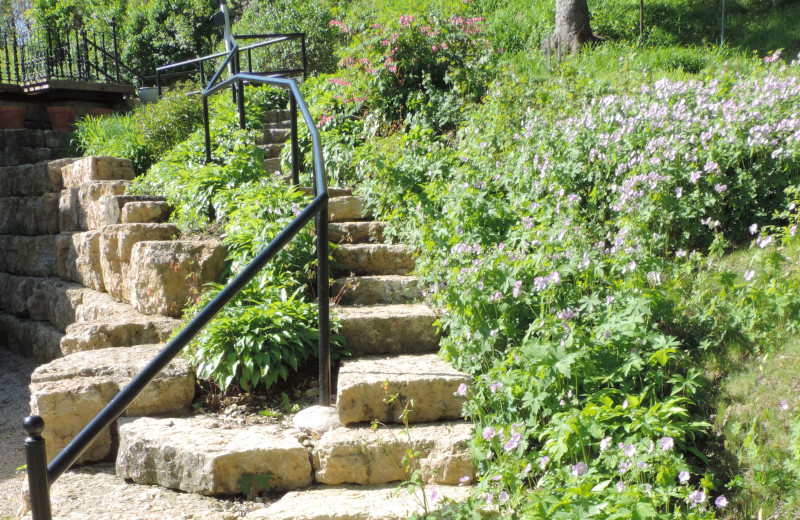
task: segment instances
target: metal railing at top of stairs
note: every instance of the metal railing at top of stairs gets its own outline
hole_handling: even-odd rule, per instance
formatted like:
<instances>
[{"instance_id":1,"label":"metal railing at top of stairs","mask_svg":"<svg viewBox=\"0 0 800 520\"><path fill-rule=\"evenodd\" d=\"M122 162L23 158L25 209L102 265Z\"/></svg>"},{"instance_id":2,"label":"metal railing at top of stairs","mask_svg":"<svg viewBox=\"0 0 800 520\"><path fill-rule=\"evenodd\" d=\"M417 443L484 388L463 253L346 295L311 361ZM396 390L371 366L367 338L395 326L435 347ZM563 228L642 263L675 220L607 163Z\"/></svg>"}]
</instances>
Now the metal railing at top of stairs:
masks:
<instances>
[{"instance_id":1,"label":"metal railing at top of stairs","mask_svg":"<svg viewBox=\"0 0 800 520\"><path fill-rule=\"evenodd\" d=\"M247 72L262 75L290 75L301 74L305 81L307 74L307 61L305 33L283 33L281 34L261 34L233 35L234 40L244 40L261 39L261 41L239 48L239 53L245 53L247 57ZM299 39L301 47L301 68L261 71L253 71L252 50ZM217 53L166 65L156 68L156 86L160 97L163 85L162 78L172 70L193 66L197 66L197 71L171 73L177 75L188 75L199 73L200 82L202 86L206 81L205 62L227 56L229 52L223 51Z\"/></svg>"},{"instance_id":2,"label":"metal railing at top of stairs","mask_svg":"<svg viewBox=\"0 0 800 520\"><path fill-rule=\"evenodd\" d=\"M240 49L234 45L224 62L203 92L203 99L207 147L209 143L208 116L208 96L230 85L237 85L239 107L243 108L243 82L275 84L288 89L292 104L298 106L308 127L312 141L314 174L313 179L313 199L268 245L253 261L249 264L159 352L155 358L118 394L101 411L48 465L44 440L41 435L45 426L42 418L35 415L28 416L23 423L27 434L25 441L31 511L33 520L51 520L50 486L75 462L101 432L116 420L147 385L258 273L311 219L316 221L317 276L320 406L330 406L331 402L328 242L328 190L324 167L320 137L309 111L294 80L238 73L226 80L218 83L221 74ZM297 150L297 127L293 124L292 147Z\"/></svg>"}]
</instances>

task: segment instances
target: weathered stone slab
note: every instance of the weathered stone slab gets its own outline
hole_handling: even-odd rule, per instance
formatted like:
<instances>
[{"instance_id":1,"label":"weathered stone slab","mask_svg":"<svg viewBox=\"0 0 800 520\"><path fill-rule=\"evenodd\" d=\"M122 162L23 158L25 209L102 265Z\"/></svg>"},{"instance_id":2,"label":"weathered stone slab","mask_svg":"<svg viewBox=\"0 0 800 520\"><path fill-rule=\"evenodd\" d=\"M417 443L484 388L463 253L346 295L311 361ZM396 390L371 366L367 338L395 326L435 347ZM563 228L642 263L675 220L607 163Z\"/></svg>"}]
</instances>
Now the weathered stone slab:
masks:
<instances>
[{"instance_id":1,"label":"weathered stone slab","mask_svg":"<svg viewBox=\"0 0 800 520\"><path fill-rule=\"evenodd\" d=\"M92 181L115 180L133 180L134 176L134 171L130 160L111 157L85 157L63 167L62 171L64 188L77 188Z\"/></svg>"},{"instance_id":2,"label":"weathered stone slab","mask_svg":"<svg viewBox=\"0 0 800 520\"><path fill-rule=\"evenodd\" d=\"M331 293L341 305L364 305L410 303L419 300L422 296L417 277L397 275L373 275L371 276L364 276L341 278L335 280L331 287Z\"/></svg>"},{"instance_id":3,"label":"weathered stone slab","mask_svg":"<svg viewBox=\"0 0 800 520\"><path fill-rule=\"evenodd\" d=\"M264 127L263 138L263 144L281 143L285 143L290 136L290 128L287 126L273 126Z\"/></svg>"},{"instance_id":4,"label":"weathered stone slab","mask_svg":"<svg viewBox=\"0 0 800 520\"><path fill-rule=\"evenodd\" d=\"M365 210L364 199L359 196L350 196L336 197L330 198L328 203L329 219L330 222L340 222L345 221L360 220L367 217Z\"/></svg>"},{"instance_id":5,"label":"weathered stone slab","mask_svg":"<svg viewBox=\"0 0 800 520\"><path fill-rule=\"evenodd\" d=\"M0 272L4 272L18 275L50 277L59 275L59 235L22 236L6 235L0 235Z\"/></svg>"},{"instance_id":6,"label":"weathered stone slab","mask_svg":"<svg viewBox=\"0 0 800 520\"><path fill-rule=\"evenodd\" d=\"M408 416L409 422L417 423L460 418L464 398L455 394L460 384L470 384L470 377L458 371L433 354L354 359L343 362L338 375L337 408L343 425L376 420L384 422L400 422L404 408L409 401L413 401L413 412ZM395 395L399 396L388 404L384 402L385 397Z\"/></svg>"},{"instance_id":7,"label":"weathered stone slab","mask_svg":"<svg viewBox=\"0 0 800 520\"><path fill-rule=\"evenodd\" d=\"M458 484L463 477L474 480L475 470L469 450L469 443L475 425L463 423L445 423L441 424L420 424L408 429L403 426L378 427L375 431L371 426L335 429L324 434L316 443L313 455L313 462L318 483L333 485L347 483L365 485L376 485L409 479L414 470L419 469L425 481L432 484ZM408 451L419 454L416 459L419 466L405 468L402 462Z\"/></svg>"},{"instance_id":8,"label":"weathered stone slab","mask_svg":"<svg viewBox=\"0 0 800 520\"><path fill-rule=\"evenodd\" d=\"M263 115L261 119L264 124L284 123L290 120L291 116L289 110L283 109L276 109L268 111Z\"/></svg>"},{"instance_id":9,"label":"weathered stone slab","mask_svg":"<svg viewBox=\"0 0 800 520\"><path fill-rule=\"evenodd\" d=\"M81 300L84 287L79 285L55 278L26 277L0 273L0 294L7 295L0 299L0 310L14 315L18 317L50 322L57 330L64 331L68 325L75 321L75 311Z\"/></svg>"},{"instance_id":10,"label":"weathered stone slab","mask_svg":"<svg viewBox=\"0 0 800 520\"><path fill-rule=\"evenodd\" d=\"M34 164L0 167L0 197L15 196L29 196L60 192L63 186L61 174L61 167L77 159L60 159L55 161L47 161Z\"/></svg>"},{"instance_id":11,"label":"weathered stone slab","mask_svg":"<svg viewBox=\"0 0 800 520\"><path fill-rule=\"evenodd\" d=\"M72 234L68 244L65 278L79 283L89 288L99 291L105 290L102 268L100 258L100 240L102 233L97 230Z\"/></svg>"},{"instance_id":12,"label":"weathered stone slab","mask_svg":"<svg viewBox=\"0 0 800 520\"><path fill-rule=\"evenodd\" d=\"M354 352L364 354L391 354L437 352L439 348L439 335L434 324L437 317L429 306L422 304L395 304L358 307L337 306L333 309L340 318L341 328L340 332L346 339L348 347Z\"/></svg>"},{"instance_id":13,"label":"weathered stone slab","mask_svg":"<svg viewBox=\"0 0 800 520\"><path fill-rule=\"evenodd\" d=\"M48 322L19 318L6 313L0 313L0 343L11 350L34 360L38 363L46 363L61 356L60 343L63 334L57 330Z\"/></svg>"},{"instance_id":14,"label":"weathered stone slab","mask_svg":"<svg viewBox=\"0 0 800 520\"><path fill-rule=\"evenodd\" d=\"M59 204L59 223L62 231L82 231L99 229L106 225L118 222L107 222L105 207L101 201L105 197L124 194L131 181L93 181L80 186L80 187L62 189Z\"/></svg>"},{"instance_id":15,"label":"weathered stone slab","mask_svg":"<svg viewBox=\"0 0 800 520\"><path fill-rule=\"evenodd\" d=\"M383 232L385 225L383 222L375 221L354 221L350 222L332 223L329 226L329 240L334 243L359 243L382 242L384 238Z\"/></svg>"},{"instance_id":16,"label":"weathered stone slab","mask_svg":"<svg viewBox=\"0 0 800 520\"><path fill-rule=\"evenodd\" d=\"M117 318L124 320L131 316L140 317L132 306L126 303L118 301L106 293L88 289L85 289L80 303L75 310L75 323L112 319Z\"/></svg>"},{"instance_id":17,"label":"weathered stone slab","mask_svg":"<svg viewBox=\"0 0 800 520\"><path fill-rule=\"evenodd\" d=\"M31 376L31 405L33 412L42 416L45 421L44 435L49 459L59 452L91 419L155 357L164 345L140 345L128 348L112 348L97 352L82 352L59 359L37 368ZM129 406L125 413L130 416L150 415L183 414L189 411L194 394L194 375L187 362L179 357L168 364ZM111 454L111 437L108 428L82 458L83 461L106 459Z\"/></svg>"},{"instance_id":18,"label":"weathered stone slab","mask_svg":"<svg viewBox=\"0 0 800 520\"><path fill-rule=\"evenodd\" d=\"M101 207L103 225L111 225L123 223L150 223L165 222L169 217L172 211L172 207L168 205L163 197L135 195L116 195L102 197L98 203Z\"/></svg>"},{"instance_id":19,"label":"weathered stone slab","mask_svg":"<svg viewBox=\"0 0 800 520\"><path fill-rule=\"evenodd\" d=\"M61 341L61 350L64 356L78 352L161 342L167 341L174 329L180 326L180 321L172 318L143 316L135 311L122 315L116 315L98 320L74 323L66 328L65 334Z\"/></svg>"},{"instance_id":20,"label":"weathered stone slab","mask_svg":"<svg viewBox=\"0 0 800 520\"><path fill-rule=\"evenodd\" d=\"M441 510L443 498L458 502L465 501L474 490L473 486L434 486L434 489L415 490L413 494L398 490L396 485L371 488L366 488L359 486L344 486L324 487L287 493L280 500L268 507L251 512L245 516L245 520L405 520L414 516L422 516L425 512L422 505L425 501L422 496L423 492L427 493L429 510ZM436 491L436 499L430 500L432 491Z\"/></svg>"},{"instance_id":21,"label":"weathered stone slab","mask_svg":"<svg viewBox=\"0 0 800 520\"><path fill-rule=\"evenodd\" d=\"M266 158L263 163L264 170L269 173L279 174L281 170L281 162L280 158Z\"/></svg>"},{"instance_id":22,"label":"weathered stone slab","mask_svg":"<svg viewBox=\"0 0 800 520\"><path fill-rule=\"evenodd\" d=\"M218 281L223 269L227 249L221 242L208 240L174 240L172 241L149 241L136 243L131 251L130 266L126 280L127 287L126 294L130 295L131 305L141 313L180 317L184 307L199 297L205 284Z\"/></svg>"},{"instance_id":23,"label":"weathered stone slab","mask_svg":"<svg viewBox=\"0 0 800 520\"><path fill-rule=\"evenodd\" d=\"M195 417L183 419L157 419L145 418L121 420L119 427L120 446L116 464L118 476L143 484L153 484L205 495L240 494L243 476L269 476L271 491L284 491L306 487L311 484L311 466L307 450L298 440L299 431L285 429L276 425L253 425L242 427L231 427L208 418Z\"/></svg>"},{"instance_id":24,"label":"weathered stone slab","mask_svg":"<svg viewBox=\"0 0 800 520\"><path fill-rule=\"evenodd\" d=\"M409 273L416 267L411 248L401 244L394 245L384 244L340 244L332 253L334 260L342 265L344 269L356 275L404 275Z\"/></svg>"},{"instance_id":25,"label":"weathered stone slab","mask_svg":"<svg viewBox=\"0 0 800 520\"><path fill-rule=\"evenodd\" d=\"M39 196L21 197L0 197L0 234L7 235L40 235L55 234L59 232L58 211L58 195L53 193L47 193Z\"/></svg>"},{"instance_id":26,"label":"weathered stone slab","mask_svg":"<svg viewBox=\"0 0 800 520\"><path fill-rule=\"evenodd\" d=\"M101 230L100 245L100 260L105 291L116 298L130 301L129 286L123 282L129 277L127 272L130 262L130 256L134 245L138 242L168 240L180 234L175 226L168 224L120 224L105 227Z\"/></svg>"}]
</instances>

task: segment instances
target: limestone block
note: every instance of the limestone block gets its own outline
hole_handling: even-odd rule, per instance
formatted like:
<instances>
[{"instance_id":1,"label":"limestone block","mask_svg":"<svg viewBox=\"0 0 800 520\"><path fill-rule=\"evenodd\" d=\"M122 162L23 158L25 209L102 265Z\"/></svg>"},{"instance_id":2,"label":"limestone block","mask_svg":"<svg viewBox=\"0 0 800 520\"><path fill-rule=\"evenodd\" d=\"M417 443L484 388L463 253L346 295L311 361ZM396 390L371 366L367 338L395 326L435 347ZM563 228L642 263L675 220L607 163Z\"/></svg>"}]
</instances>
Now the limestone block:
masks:
<instances>
[{"instance_id":1,"label":"limestone block","mask_svg":"<svg viewBox=\"0 0 800 520\"><path fill-rule=\"evenodd\" d=\"M55 234L59 232L58 217L58 196L53 193L47 193L39 196L23 197L0 197L0 234L11 235L38 235Z\"/></svg>"},{"instance_id":2,"label":"limestone block","mask_svg":"<svg viewBox=\"0 0 800 520\"><path fill-rule=\"evenodd\" d=\"M45 277L58 276L59 272L59 262L58 235L22 236L0 235L0 272L29 276L41 276Z\"/></svg>"},{"instance_id":3,"label":"limestone block","mask_svg":"<svg viewBox=\"0 0 800 520\"><path fill-rule=\"evenodd\" d=\"M25 277L0 273L0 294L7 295L0 299L0 311L6 312L21 318L28 318L39 321L48 321L59 330L63 331L69 323L74 322L74 312L81 297L82 286L64 281L58 278Z\"/></svg>"},{"instance_id":4,"label":"limestone block","mask_svg":"<svg viewBox=\"0 0 800 520\"><path fill-rule=\"evenodd\" d=\"M19 318L5 313L0 313L0 344L11 350L34 360L38 363L46 363L61 356L60 343L63 334L54 328L50 323Z\"/></svg>"},{"instance_id":5,"label":"limestone block","mask_svg":"<svg viewBox=\"0 0 800 520\"><path fill-rule=\"evenodd\" d=\"M117 301L107 293L94 290L86 289L80 302L75 311L75 322L78 323L108 319L117 317L134 316L134 310L129 304Z\"/></svg>"},{"instance_id":6,"label":"limestone block","mask_svg":"<svg viewBox=\"0 0 800 520\"><path fill-rule=\"evenodd\" d=\"M66 278L73 281L80 283L89 288L99 291L105 291L100 255L101 231L87 231L89 232L76 233L71 236L66 265Z\"/></svg>"},{"instance_id":7,"label":"limestone block","mask_svg":"<svg viewBox=\"0 0 800 520\"><path fill-rule=\"evenodd\" d=\"M128 268L130 264L130 256L134 245L138 242L168 240L180 233L175 226L168 224L120 224L102 228L100 240L100 258L105 291L116 298L130 301L129 284L123 283L128 277Z\"/></svg>"},{"instance_id":8,"label":"limestone block","mask_svg":"<svg viewBox=\"0 0 800 520\"><path fill-rule=\"evenodd\" d=\"M298 431L285 429L276 425L260 424L241 427L232 427L207 418L194 417L166 419L139 418L119 420L119 437L120 445L116 461L117 475L141 484L157 484L161 486L205 495L240 494L243 476L269 476L271 491L283 491L306 487L311 484L311 466L307 450L297 439Z\"/></svg>"},{"instance_id":9,"label":"limestone block","mask_svg":"<svg viewBox=\"0 0 800 520\"><path fill-rule=\"evenodd\" d=\"M206 240L142 241L134 245L130 259L130 266L126 280L132 306L142 313L180 317L182 309L201 293L203 286L208 283L218 281L222 271L227 249L221 242Z\"/></svg>"},{"instance_id":10,"label":"limestone block","mask_svg":"<svg viewBox=\"0 0 800 520\"><path fill-rule=\"evenodd\" d=\"M329 237L330 241L337 244L342 243L358 243L383 242L383 232L385 225L383 222L373 221L330 223L329 227Z\"/></svg>"},{"instance_id":11,"label":"limestone block","mask_svg":"<svg viewBox=\"0 0 800 520\"><path fill-rule=\"evenodd\" d=\"M92 181L111 180L133 180L134 173L131 161L127 159L122 159L110 157L84 157L62 168L63 180L64 188L77 188Z\"/></svg>"},{"instance_id":12,"label":"limestone block","mask_svg":"<svg viewBox=\"0 0 800 520\"><path fill-rule=\"evenodd\" d=\"M331 294L335 296L340 305L364 305L408 303L419 300L422 296L417 277L397 275L374 275L366 276L340 278L335 280L331 287Z\"/></svg>"},{"instance_id":13,"label":"limestone block","mask_svg":"<svg viewBox=\"0 0 800 520\"><path fill-rule=\"evenodd\" d=\"M97 352L86 352L70 355L37 368L31 376L31 406L34 413L39 413L45 420L44 436L47 443L48 458L52 458L59 451L123 388L159 353L163 345L140 345L127 348L112 348ZM191 369L185 360L177 358L167 365L129 406L125 415L153 415L182 414L189 411L194 394L194 377ZM101 460L111 455L111 435L107 428L81 460Z\"/></svg>"},{"instance_id":14,"label":"limestone block","mask_svg":"<svg viewBox=\"0 0 800 520\"><path fill-rule=\"evenodd\" d=\"M401 244L394 245L384 244L340 244L332 253L333 259L347 271L357 275L404 275L409 273L416 267L411 248Z\"/></svg>"},{"instance_id":15,"label":"limestone block","mask_svg":"<svg viewBox=\"0 0 800 520\"><path fill-rule=\"evenodd\" d=\"M179 320L162 317L149 318L133 311L123 315L118 315L93 321L75 323L67 327L60 346L63 354L67 355L77 352L129 346L166 341L172 333L180 324Z\"/></svg>"},{"instance_id":16,"label":"limestone block","mask_svg":"<svg viewBox=\"0 0 800 520\"><path fill-rule=\"evenodd\" d=\"M403 520L425 514L422 493L427 492L430 498L430 489L416 490L412 493L399 491L395 485L370 488L358 486L322 486L314 489L290 492L268 507L253 511L245 516L245 520ZM466 501L474 490L473 486L434 486L439 499L428 502L430 511L441 509L444 498L457 502Z\"/></svg>"},{"instance_id":17,"label":"limestone block","mask_svg":"<svg viewBox=\"0 0 800 520\"><path fill-rule=\"evenodd\" d=\"M338 222L355 220L359 220L366 217L365 212L364 202L363 198L356 196L344 196L329 199L328 205L329 217L329 222Z\"/></svg>"},{"instance_id":18,"label":"limestone block","mask_svg":"<svg viewBox=\"0 0 800 520\"><path fill-rule=\"evenodd\" d=\"M434 323L438 317L429 306L422 304L394 304L357 307L336 306L333 311L340 317L340 333L346 338L348 347L355 352L363 354L390 354L432 352L439 351L439 335Z\"/></svg>"},{"instance_id":19,"label":"limestone block","mask_svg":"<svg viewBox=\"0 0 800 520\"><path fill-rule=\"evenodd\" d=\"M61 159L57 161L43 162L13 166L0 167L0 197L17 196L27 196L40 195L46 193L58 193L62 188L61 165L67 164L75 159Z\"/></svg>"},{"instance_id":20,"label":"limestone block","mask_svg":"<svg viewBox=\"0 0 800 520\"><path fill-rule=\"evenodd\" d=\"M408 430L403 426L379 427L376 431L370 426L351 428L340 428L327 432L318 440L314 449L313 460L317 482L332 485L346 483L365 485L377 485L408 479L412 470L421 469L423 479L432 484L458 484L463 477L474 480L475 471L469 450L469 443L475 425L462 423L416 425ZM418 466L405 468L402 462L408 450L419 454L417 459Z\"/></svg>"},{"instance_id":21,"label":"limestone block","mask_svg":"<svg viewBox=\"0 0 800 520\"><path fill-rule=\"evenodd\" d=\"M81 231L99 229L108 224L112 224L117 222L108 222L104 205L101 200L105 197L123 194L129 185L129 181L95 181L87 183L75 188L67 188L62 190L59 203L59 224L63 231Z\"/></svg>"},{"instance_id":22,"label":"limestone block","mask_svg":"<svg viewBox=\"0 0 800 520\"><path fill-rule=\"evenodd\" d=\"M376 419L383 422L400 422L404 409L409 402L413 400L412 411L408 416L409 422L417 423L460 418L464 398L455 394L460 384L470 384L470 377L458 371L433 354L362 358L343 362L338 375L337 404L340 420L344 425L361 422L368 422ZM391 403L384 403L385 397L398 395Z\"/></svg>"},{"instance_id":23,"label":"limestone block","mask_svg":"<svg viewBox=\"0 0 800 520\"><path fill-rule=\"evenodd\" d=\"M134 201L127 204L123 207L121 218L121 223L153 223L164 222L168 220L173 210L172 206L165 201Z\"/></svg>"}]
</instances>

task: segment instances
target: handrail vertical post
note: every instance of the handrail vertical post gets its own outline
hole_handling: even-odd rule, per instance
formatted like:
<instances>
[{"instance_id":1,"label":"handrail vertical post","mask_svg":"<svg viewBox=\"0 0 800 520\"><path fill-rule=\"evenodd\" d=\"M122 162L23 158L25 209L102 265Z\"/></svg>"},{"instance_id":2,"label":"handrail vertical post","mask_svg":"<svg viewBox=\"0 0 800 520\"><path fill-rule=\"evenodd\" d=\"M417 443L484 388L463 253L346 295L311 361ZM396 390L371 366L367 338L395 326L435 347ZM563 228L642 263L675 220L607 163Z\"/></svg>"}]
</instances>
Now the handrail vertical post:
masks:
<instances>
[{"instance_id":1,"label":"handrail vertical post","mask_svg":"<svg viewBox=\"0 0 800 520\"><path fill-rule=\"evenodd\" d=\"M210 136L209 113L208 100L206 96L203 96L202 100L203 106L203 110L204 136L205 148L206 162L207 164L211 162L211 151Z\"/></svg>"},{"instance_id":2,"label":"handrail vertical post","mask_svg":"<svg viewBox=\"0 0 800 520\"><path fill-rule=\"evenodd\" d=\"M47 470L47 460L45 442L41 435L44 428L44 421L40 416L32 415L23 420L24 429L28 435L25 439L25 448L31 510L33 520L52 520L52 514L49 489L49 482Z\"/></svg>"},{"instance_id":3,"label":"handrail vertical post","mask_svg":"<svg viewBox=\"0 0 800 520\"><path fill-rule=\"evenodd\" d=\"M305 35L304 32L301 36L301 49L302 57L303 77L304 82L307 77L307 59L306 46Z\"/></svg>"},{"instance_id":4,"label":"handrail vertical post","mask_svg":"<svg viewBox=\"0 0 800 520\"><path fill-rule=\"evenodd\" d=\"M244 87L244 82L240 79L237 83L237 89L238 93L237 98L237 104L239 115L239 126L242 130L246 129L246 115L245 110ZM240 67L240 54L237 45L234 63L235 74L239 74L241 72Z\"/></svg>"},{"instance_id":5,"label":"handrail vertical post","mask_svg":"<svg viewBox=\"0 0 800 520\"><path fill-rule=\"evenodd\" d=\"M300 159L298 133L298 124L297 102L292 91L290 89L289 96L290 101L291 141L292 173L292 182L294 186L299 186Z\"/></svg>"},{"instance_id":6,"label":"handrail vertical post","mask_svg":"<svg viewBox=\"0 0 800 520\"><path fill-rule=\"evenodd\" d=\"M162 89L160 75L160 71L156 69L156 76L157 92L158 98L160 98L162 93Z\"/></svg>"},{"instance_id":7,"label":"handrail vertical post","mask_svg":"<svg viewBox=\"0 0 800 520\"><path fill-rule=\"evenodd\" d=\"M328 216L328 202L326 201L322 206L320 211L315 218L317 242L317 279L319 334L319 364L320 406L331 406L331 390L330 345L329 298L329 268L328 247L329 243ZM318 195L319 186L315 186L314 192Z\"/></svg>"},{"instance_id":8,"label":"handrail vertical post","mask_svg":"<svg viewBox=\"0 0 800 520\"><path fill-rule=\"evenodd\" d=\"M114 58L115 72L116 82L120 83L119 55L118 52L117 26L116 18L112 18L111 22L113 43L114 49Z\"/></svg>"}]
</instances>

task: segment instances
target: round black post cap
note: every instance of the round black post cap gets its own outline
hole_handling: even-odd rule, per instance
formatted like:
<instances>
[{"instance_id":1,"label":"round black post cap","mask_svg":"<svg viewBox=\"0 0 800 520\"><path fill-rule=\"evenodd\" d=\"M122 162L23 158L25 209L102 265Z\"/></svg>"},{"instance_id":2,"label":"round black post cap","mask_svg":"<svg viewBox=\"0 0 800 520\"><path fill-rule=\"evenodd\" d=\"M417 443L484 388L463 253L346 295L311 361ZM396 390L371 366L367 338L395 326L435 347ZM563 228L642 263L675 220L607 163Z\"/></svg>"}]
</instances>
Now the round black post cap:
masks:
<instances>
[{"instance_id":1,"label":"round black post cap","mask_svg":"<svg viewBox=\"0 0 800 520\"><path fill-rule=\"evenodd\" d=\"M29 415L24 420L23 426L25 430L30 436L35 437L40 436L44 428L44 421L41 416L35 415Z\"/></svg>"}]
</instances>

